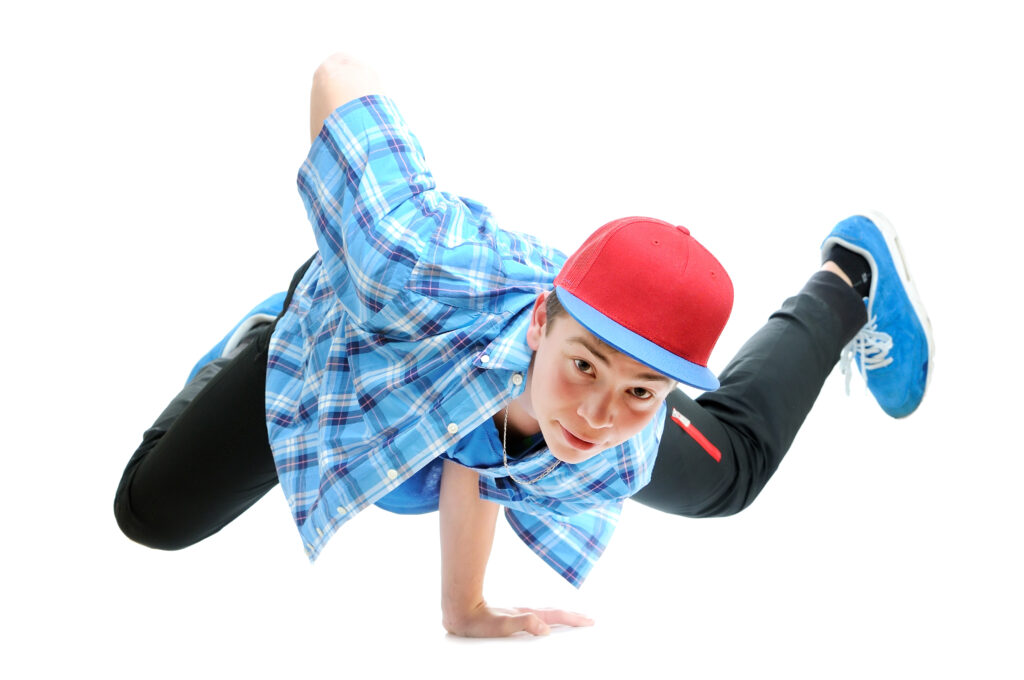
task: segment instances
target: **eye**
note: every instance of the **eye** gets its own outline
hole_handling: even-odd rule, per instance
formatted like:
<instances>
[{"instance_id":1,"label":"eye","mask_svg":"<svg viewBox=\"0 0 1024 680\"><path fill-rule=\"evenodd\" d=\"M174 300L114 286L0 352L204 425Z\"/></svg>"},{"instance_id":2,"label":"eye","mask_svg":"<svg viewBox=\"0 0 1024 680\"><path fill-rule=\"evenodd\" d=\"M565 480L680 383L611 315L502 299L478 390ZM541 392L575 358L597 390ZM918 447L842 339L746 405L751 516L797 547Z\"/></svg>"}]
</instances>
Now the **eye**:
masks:
<instances>
[{"instance_id":1,"label":"eye","mask_svg":"<svg viewBox=\"0 0 1024 680\"><path fill-rule=\"evenodd\" d=\"M593 373L593 366L588 362L584 360L580 359L574 359L573 361L577 370L588 375Z\"/></svg>"},{"instance_id":2,"label":"eye","mask_svg":"<svg viewBox=\"0 0 1024 680\"><path fill-rule=\"evenodd\" d=\"M629 390L630 394L634 397L641 400L646 400L651 398L655 395L651 391L645 388L640 387L636 387Z\"/></svg>"}]
</instances>

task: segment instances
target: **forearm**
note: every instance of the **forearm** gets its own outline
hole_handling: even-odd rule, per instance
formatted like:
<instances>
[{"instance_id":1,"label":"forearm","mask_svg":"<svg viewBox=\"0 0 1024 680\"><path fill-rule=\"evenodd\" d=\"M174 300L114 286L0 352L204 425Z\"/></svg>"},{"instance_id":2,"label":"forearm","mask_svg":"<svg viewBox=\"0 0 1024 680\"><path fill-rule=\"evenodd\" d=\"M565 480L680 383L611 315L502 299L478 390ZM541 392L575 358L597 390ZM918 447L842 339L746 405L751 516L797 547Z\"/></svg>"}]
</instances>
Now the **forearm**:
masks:
<instances>
[{"instance_id":1,"label":"forearm","mask_svg":"<svg viewBox=\"0 0 1024 680\"><path fill-rule=\"evenodd\" d=\"M442 607L444 626L452 632L461 626L463 618L484 605L483 592L484 576L493 541L498 508L496 504L480 499L477 472L446 459L443 468L439 506L440 520L442 582Z\"/></svg>"}]
</instances>

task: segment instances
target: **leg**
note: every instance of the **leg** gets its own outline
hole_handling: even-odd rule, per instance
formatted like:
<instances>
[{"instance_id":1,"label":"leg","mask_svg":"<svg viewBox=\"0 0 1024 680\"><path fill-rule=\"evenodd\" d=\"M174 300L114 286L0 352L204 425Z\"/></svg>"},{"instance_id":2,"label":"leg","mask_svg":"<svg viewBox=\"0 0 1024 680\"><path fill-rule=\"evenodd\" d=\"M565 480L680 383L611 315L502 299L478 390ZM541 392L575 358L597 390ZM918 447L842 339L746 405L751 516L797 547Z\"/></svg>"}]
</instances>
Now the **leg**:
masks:
<instances>
[{"instance_id":1,"label":"leg","mask_svg":"<svg viewBox=\"0 0 1024 680\"><path fill-rule=\"evenodd\" d=\"M693 400L677 390L668 398L668 416L651 482L633 498L662 511L693 517L726 516L740 511L753 501L781 462L844 347L867 321L863 298L836 275L827 271L816 273L798 295L787 300L760 331L745 344L720 377L721 388ZM721 453L718 461L671 418L675 408Z\"/></svg>"},{"instance_id":2,"label":"leg","mask_svg":"<svg viewBox=\"0 0 1024 680\"><path fill-rule=\"evenodd\" d=\"M667 512L697 517L729 515L742 510L753 501L779 465L841 352L845 363L852 354L877 402L889 416L900 418L910 414L920 405L930 377L934 345L927 315L909 275L896 233L882 215L852 217L839 223L822 245L827 261L796 297L790 299L742 349L720 377L722 388L693 402L680 393L673 396L651 483L636 496L639 501ZM673 407L691 424L686 431L671 419ZM691 435L694 426L711 443L705 448Z\"/></svg>"},{"instance_id":3,"label":"leg","mask_svg":"<svg viewBox=\"0 0 1024 680\"><path fill-rule=\"evenodd\" d=\"M127 465L116 493L114 507L119 527L131 539L153 548L179 549L195 543L219 531L279 482L266 430L265 387L268 344L277 321L254 330L244 344L227 357L214 359L194 372L194 376L157 419ZM312 261L313 257L296 272L282 305L276 296L267 301L282 312L288 308L294 290Z\"/></svg>"},{"instance_id":4,"label":"leg","mask_svg":"<svg viewBox=\"0 0 1024 680\"><path fill-rule=\"evenodd\" d=\"M171 550L189 546L217 532L254 503L277 483L277 475L266 432L264 394L267 348L273 324L260 329L253 341L232 359L219 359L206 365L167 408L144 435L143 442L128 463L115 497L115 513L119 526L129 538L150 547Z\"/></svg>"}]
</instances>

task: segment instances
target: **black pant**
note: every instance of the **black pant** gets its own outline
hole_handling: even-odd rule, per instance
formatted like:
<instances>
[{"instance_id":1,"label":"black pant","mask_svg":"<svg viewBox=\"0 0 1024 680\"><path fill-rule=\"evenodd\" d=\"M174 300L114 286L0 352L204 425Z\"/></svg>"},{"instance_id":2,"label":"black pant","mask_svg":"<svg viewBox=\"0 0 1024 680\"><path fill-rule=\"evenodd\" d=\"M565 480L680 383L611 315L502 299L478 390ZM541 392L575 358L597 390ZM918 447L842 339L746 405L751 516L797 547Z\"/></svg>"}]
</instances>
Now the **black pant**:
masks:
<instances>
[{"instance_id":1,"label":"black pant","mask_svg":"<svg viewBox=\"0 0 1024 680\"><path fill-rule=\"evenodd\" d=\"M115 496L114 509L119 526L127 537L149 547L171 550L187 547L219 531L279 483L266 428L264 395L269 343L276 321L256 330L242 350L230 359L216 359L205 366L172 401L143 436L143 440L126 467ZM289 306L294 290L314 258L310 258L294 275L280 314Z\"/></svg>"},{"instance_id":2,"label":"black pant","mask_svg":"<svg viewBox=\"0 0 1024 680\"><path fill-rule=\"evenodd\" d=\"M632 498L661 511L692 517L726 516L740 511L753 502L777 468L789 448L844 347L868 320L862 298L834 274L818 271L799 294L789 299L741 349L719 377L721 388L692 400L677 389L668 399L668 413L651 482ZM718 462L670 418L674 406L722 453Z\"/></svg>"},{"instance_id":3,"label":"black pant","mask_svg":"<svg viewBox=\"0 0 1024 680\"><path fill-rule=\"evenodd\" d=\"M780 464L844 346L867 321L863 300L834 274L818 272L797 296L790 298L742 348L720 377L721 388L692 400L677 389L667 398L668 414L651 482L633 498L664 512L694 517L724 516L737 512L751 503ZM152 548L173 549L184 548L218 531L269 491L278 481L266 430L264 400L267 351L273 324L256 331L253 341L232 359L219 359L206 366L171 403L147 432L126 468L114 500L118 524L128 537ZM720 452L718 459L670 418L675 408ZM288 298L307 267L308 261L293 279Z\"/></svg>"}]
</instances>

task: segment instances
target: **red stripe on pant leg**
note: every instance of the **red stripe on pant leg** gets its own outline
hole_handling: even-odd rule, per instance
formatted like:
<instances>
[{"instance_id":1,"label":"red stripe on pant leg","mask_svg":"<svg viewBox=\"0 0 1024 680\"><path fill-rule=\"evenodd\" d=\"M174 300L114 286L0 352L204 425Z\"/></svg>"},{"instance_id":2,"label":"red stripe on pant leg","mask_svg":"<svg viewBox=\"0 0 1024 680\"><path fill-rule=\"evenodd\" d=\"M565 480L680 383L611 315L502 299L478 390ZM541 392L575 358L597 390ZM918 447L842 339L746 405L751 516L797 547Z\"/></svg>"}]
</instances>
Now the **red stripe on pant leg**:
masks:
<instances>
[{"instance_id":1,"label":"red stripe on pant leg","mask_svg":"<svg viewBox=\"0 0 1024 680\"><path fill-rule=\"evenodd\" d=\"M721 452L694 426L690 420L680 413L677 409L673 409L672 420L683 429L717 462L721 462Z\"/></svg>"}]
</instances>

